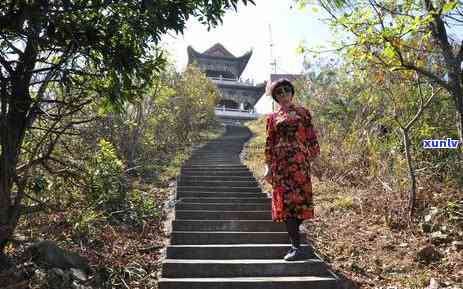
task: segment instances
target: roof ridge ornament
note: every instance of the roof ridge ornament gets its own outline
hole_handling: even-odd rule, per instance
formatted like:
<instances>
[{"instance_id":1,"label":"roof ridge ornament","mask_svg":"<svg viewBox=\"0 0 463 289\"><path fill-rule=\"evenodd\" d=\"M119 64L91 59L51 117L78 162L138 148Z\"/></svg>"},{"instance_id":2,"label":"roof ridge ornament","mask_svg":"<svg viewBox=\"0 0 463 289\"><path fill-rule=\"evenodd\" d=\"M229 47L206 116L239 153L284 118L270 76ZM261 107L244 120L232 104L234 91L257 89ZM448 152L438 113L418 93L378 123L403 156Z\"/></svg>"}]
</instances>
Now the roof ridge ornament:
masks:
<instances>
[{"instance_id":1,"label":"roof ridge ornament","mask_svg":"<svg viewBox=\"0 0 463 289\"><path fill-rule=\"evenodd\" d=\"M206 55L213 56L224 57L237 58L222 45L222 44L218 42L204 52L201 54Z\"/></svg>"},{"instance_id":2,"label":"roof ridge ornament","mask_svg":"<svg viewBox=\"0 0 463 289\"><path fill-rule=\"evenodd\" d=\"M239 57L236 57L232 54L220 43L217 43L202 53L198 52L190 45L187 47L188 59L188 64L190 64L197 60L199 66L203 71L207 71L208 76L212 76L219 77L220 73L226 78L232 78L239 79L242 73L246 67L253 52L252 49Z\"/></svg>"}]
</instances>

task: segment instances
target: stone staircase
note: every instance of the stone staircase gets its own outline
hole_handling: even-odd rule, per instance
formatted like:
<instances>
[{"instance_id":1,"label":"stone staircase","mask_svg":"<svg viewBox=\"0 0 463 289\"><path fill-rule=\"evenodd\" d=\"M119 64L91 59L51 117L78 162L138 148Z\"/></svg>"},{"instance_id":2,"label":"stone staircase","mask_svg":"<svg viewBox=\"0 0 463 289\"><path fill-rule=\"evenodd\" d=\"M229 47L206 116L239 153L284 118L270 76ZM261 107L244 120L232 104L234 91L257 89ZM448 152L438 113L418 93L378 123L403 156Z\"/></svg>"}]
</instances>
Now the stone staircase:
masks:
<instances>
[{"instance_id":1,"label":"stone staircase","mask_svg":"<svg viewBox=\"0 0 463 289\"><path fill-rule=\"evenodd\" d=\"M162 269L158 283L160 289L274 289L300 289L304 288L325 289L338 288L339 279L314 252L301 231L301 245L306 248L306 259L299 261L284 261L283 257L291 246L285 224L273 222L271 218L271 199L262 192L251 172L240 162L239 155L245 142L253 135L246 127L226 126L226 133L219 139L210 142L193 153L190 159L184 163L177 185L177 203L175 207L175 218L172 222L171 238L162 265Z\"/></svg>"}]
</instances>

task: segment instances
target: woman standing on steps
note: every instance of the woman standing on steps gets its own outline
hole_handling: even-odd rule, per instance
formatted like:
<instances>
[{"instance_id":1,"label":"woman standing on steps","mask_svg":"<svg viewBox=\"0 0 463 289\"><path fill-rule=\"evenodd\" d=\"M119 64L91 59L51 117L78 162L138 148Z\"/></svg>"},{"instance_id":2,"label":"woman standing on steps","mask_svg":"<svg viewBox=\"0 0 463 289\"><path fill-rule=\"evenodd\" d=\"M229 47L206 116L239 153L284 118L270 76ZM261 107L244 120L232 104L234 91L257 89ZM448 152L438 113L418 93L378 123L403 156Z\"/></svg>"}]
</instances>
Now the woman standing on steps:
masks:
<instances>
[{"instance_id":1,"label":"woman standing on steps","mask_svg":"<svg viewBox=\"0 0 463 289\"><path fill-rule=\"evenodd\" d=\"M298 260L304 257L300 248L299 227L303 220L314 218L314 209L312 199L311 169L309 164L321 153L315 130L313 127L309 110L302 106L293 103L294 87L288 79L281 79L272 84L269 91L272 97L280 106L279 110L270 114L267 118L266 129L267 133L265 151L265 161L268 169L265 180L271 184L273 189L272 198L272 220L278 222L285 222L292 245L284 259L288 261Z\"/></svg>"}]
</instances>

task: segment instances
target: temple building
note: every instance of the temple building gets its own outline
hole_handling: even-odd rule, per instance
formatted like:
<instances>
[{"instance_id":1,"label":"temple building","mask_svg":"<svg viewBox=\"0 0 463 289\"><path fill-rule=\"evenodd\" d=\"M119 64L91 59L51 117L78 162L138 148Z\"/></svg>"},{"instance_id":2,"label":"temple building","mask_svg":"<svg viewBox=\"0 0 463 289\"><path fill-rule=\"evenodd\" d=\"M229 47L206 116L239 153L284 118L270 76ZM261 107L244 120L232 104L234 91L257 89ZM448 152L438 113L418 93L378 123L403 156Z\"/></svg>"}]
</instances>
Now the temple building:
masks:
<instances>
[{"instance_id":1,"label":"temple building","mask_svg":"<svg viewBox=\"0 0 463 289\"><path fill-rule=\"evenodd\" d=\"M222 117L225 115L234 115L235 118L242 119L253 119L258 118L254 110L254 106L265 91L265 83L256 85L251 81L242 81L240 77L247 65L249 60L252 55L252 50L247 52L241 56L236 57L231 53L221 44L217 43L202 53L197 52L189 45L187 49L188 57L188 64L196 63L199 69L205 73L209 79L218 86L221 96L219 103L217 104L216 113Z\"/></svg>"}]
</instances>

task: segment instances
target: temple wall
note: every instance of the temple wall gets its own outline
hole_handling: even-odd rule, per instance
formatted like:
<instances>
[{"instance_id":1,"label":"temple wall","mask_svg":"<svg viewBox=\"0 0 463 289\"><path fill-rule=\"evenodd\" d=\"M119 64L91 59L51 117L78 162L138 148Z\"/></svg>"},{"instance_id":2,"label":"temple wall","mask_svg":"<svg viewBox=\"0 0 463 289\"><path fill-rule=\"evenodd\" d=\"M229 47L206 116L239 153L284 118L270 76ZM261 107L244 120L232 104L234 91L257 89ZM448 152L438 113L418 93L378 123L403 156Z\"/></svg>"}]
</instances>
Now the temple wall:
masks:
<instances>
[{"instance_id":1,"label":"temple wall","mask_svg":"<svg viewBox=\"0 0 463 289\"><path fill-rule=\"evenodd\" d=\"M239 73L237 68L233 61L231 61L221 60L221 61L209 59L200 59L202 60L198 60L198 65L200 69L200 70L204 71L208 70L221 71L225 71L230 73L233 74L236 79L238 74Z\"/></svg>"},{"instance_id":2,"label":"temple wall","mask_svg":"<svg viewBox=\"0 0 463 289\"><path fill-rule=\"evenodd\" d=\"M219 86L219 89L221 93L221 97L224 99L229 99L234 101L238 103L244 103L248 102L249 103L253 106L257 101L261 94L256 91L252 91L244 89L240 89L224 88Z\"/></svg>"}]
</instances>

